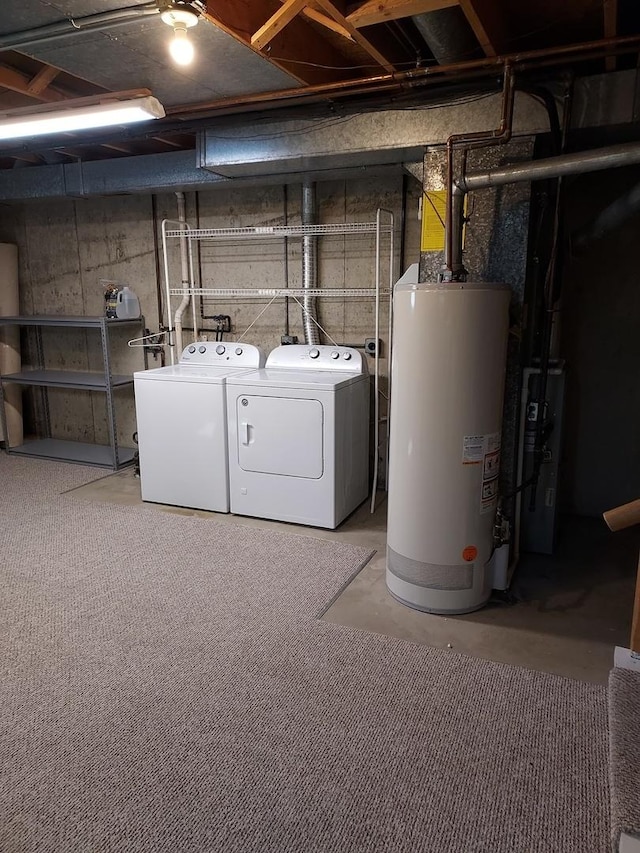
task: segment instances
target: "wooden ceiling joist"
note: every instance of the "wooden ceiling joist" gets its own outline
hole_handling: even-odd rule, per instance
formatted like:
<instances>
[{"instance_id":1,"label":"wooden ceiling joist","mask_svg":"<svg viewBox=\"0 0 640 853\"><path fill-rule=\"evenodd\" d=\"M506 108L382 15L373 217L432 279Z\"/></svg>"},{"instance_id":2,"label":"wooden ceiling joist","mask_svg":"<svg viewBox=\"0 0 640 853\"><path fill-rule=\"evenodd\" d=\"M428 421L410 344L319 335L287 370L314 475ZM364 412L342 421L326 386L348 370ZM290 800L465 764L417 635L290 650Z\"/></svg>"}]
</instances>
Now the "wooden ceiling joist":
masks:
<instances>
[{"instance_id":1,"label":"wooden ceiling joist","mask_svg":"<svg viewBox=\"0 0 640 853\"><path fill-rule=\"evenodd\" d=\"M51 65L44 65L36 75L31 80L28 86L28 93L34 96L38 96L47 89L50 83L60 74L60 70Z\"/></svg>"},{"instance_id":2,"label":"wooden ceiling joist","mask_svg":"<svg viewBox=\"0 0 640 853\"><path fill-rule=\"evenodd\" d=\"M37 77L32 78L12 68L5 66L0 66L0 88L4 88L35 99L41 102L55 102L64 100L66 96L62 93L45 87L39 91L31 88Z\"/></svg>"},{"instance_id":3,"label":"wooden ceiling joist","mask_svg":"<svg viewBox=\"0 0 640 853\"><path fill-rule=\"evenodd\" d=\"M449 7L458 5L458 0L367 0L347 15L347 19L351 25L357 29L402 18L423 14Z\"/></svg>"},{"instance_id":4,"label":"wooden ceiling joist","mask_svg":"<svg viewBox=\"0 0 640 853\"><path fill-rule=\"evenodd\" d=\"M295 18L304 7L308 0L285 0L281 7L270 17L268 21L251 36L251 45L255 48L262 49L291 21Z\"/></svg>"},{"instance_id":5,"label":"wooden ceiling joist","mask_svg":"<svg viewBox=\"0 0 640 853\"><path fill-rule=\"evenodd\" d=\"M350 41L354 41L351 32L330 17L317 10L310 6L306 6L302 11L303 16L325 28Z\"/></svg>"},{"instance_id":6,"label":"wooden ceiling joist","mask_svg":"<svg viewBox=\"0 0 640 853\"><path fill-rule=\"evenodd\" d=\"M333 45L319 37L316 29L298 14L285 27L280 29L268 43L264 52L251 43L251 39L279 8L273 0L207 0L207 9L201 14L204 18L298 81L302 85L341 81L345 75L341 67L345 65L345 58Z\"/></svg>"},{"instance_id":7,"label":"wooden ceiling joist","mask_svg":"<svg viewBox=\"0 0 640 853\"><path fill-rule=\"evenodd\" d=\"M349 32L355 42L389 73L393 73L396 69L382 53L361 33L357 30L344 14L342 10L331 0L314 0L315 5L323 11L330 17Z\"/></svg>"},{"instance_id":8,"label":"wooden ceiling joist","mask_svg":"<svg viewBox=\"0 0 640 853\"><path fill-rule=\"evenodd\" d=\"M468 21L480 45L486 56L497 56L501 51L501 39L502 28L499 17L499 12L496 8L495 0L459 0L459 5Z\"/></svg>"},{"instance_id":9,"label":"wooden ceiling joist","mask_svg":"<svg viewBox=\"0 0 640 853\"><path fill-rule=\"evenodd\" d=\"M153 136L152 139L156 142L160 143L169 147L174 148L181 149L185 147L183 142L175 140L171 138L163 136Z\"/></svg>"}]
</instances>

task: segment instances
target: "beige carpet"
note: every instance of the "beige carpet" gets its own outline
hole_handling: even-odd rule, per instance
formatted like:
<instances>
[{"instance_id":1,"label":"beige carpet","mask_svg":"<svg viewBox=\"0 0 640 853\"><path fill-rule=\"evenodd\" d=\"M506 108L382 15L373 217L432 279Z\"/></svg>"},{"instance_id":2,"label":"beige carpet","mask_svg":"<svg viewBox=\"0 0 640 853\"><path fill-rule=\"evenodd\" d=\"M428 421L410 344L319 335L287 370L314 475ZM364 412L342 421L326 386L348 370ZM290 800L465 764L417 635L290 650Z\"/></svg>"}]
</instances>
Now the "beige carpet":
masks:
<instances>
[{"instance_id":1,"label":"beige carpet","mask_svg":"<svg viewBox=\"0 0 640 853\"><path fill-rule=\"evenodd\" d=\"M60 493L99 475L97 471L0 455L2 706L0 720L0 850L4 853L242 853L250 851L348 853L481 853L599 853L609 844L605 689L319 622L316 616L368 556L366 551L344 544L136 508L88 502Z\"/></svg>"},{"instance_id":2,"label":"beige carpet","mask_svg":"<svg viewBox=\"0 0 640 853\"><path fill-rule=\"evenodd\" d=\"M613 669L610 674L608 699L609 703L610 745L610 776L612 823L612 838L615 851L622 832L640 839L640 673L623 669Z\"/></svg>"}]
</instances>

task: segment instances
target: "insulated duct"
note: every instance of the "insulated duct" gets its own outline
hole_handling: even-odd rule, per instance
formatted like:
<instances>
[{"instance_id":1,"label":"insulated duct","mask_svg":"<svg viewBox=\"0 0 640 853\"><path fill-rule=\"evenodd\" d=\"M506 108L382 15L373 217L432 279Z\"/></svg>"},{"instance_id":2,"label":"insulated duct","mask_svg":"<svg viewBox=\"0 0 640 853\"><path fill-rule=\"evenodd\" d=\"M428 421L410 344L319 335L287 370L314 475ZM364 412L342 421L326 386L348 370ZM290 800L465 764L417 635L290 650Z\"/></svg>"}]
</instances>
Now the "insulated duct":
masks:
<instances>
[{"instance_id":1,"label":"insulated duct","mask_svg":"<svg viewBox=\"0 0 640 853\"><path fill-rule=\"evenodd\" d=\"M593 221L573 234L571 242L574 253L584 250L594 240L599 239L609 232L621 226L640 210L640 184L636 184L633 188L607 206Z\"/></svg>"},{"instance_id":2,"label":"insulated duct","mask_svg":"<svg viewBox=\"0 0 640 853\"><path fill-rule=\"evenodd\" d=\"M318 285L318 264L317 237L309 235L304 235L302 245L302 285L305 290L316 290ZM319 328L317 324L317 300L315 296L304 295L302 303L302 315L305 343L316 345L321 344ZM315 184L306 180L302 187L302 226L309 226L317 224Z\"/></svg>"},{"instance_id":3,"label":"insulated duct","mask_svg":"<svg viewBox=\"0 0 640 853\"><path fill-rule=\"evenodd\" d=\"M460 62L482 55L478 43L464 14L459 6L451 6L414 16L412 20L439 65Z\"/></svg>"}]
</instances>

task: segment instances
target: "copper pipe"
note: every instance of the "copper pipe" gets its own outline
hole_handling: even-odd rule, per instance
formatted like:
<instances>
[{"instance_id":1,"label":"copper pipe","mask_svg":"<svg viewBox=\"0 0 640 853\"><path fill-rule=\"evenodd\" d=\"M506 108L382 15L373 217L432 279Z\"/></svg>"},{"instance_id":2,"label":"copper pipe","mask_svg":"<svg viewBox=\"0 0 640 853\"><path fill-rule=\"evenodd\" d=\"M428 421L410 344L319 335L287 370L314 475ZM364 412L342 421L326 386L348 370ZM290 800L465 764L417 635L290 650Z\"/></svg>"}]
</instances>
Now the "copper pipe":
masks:
<instances>
[{"instance_id":1,"label":"copper pipe","mask_svg":"<svg viewBox=\"0 0 640 853\"><path fill-rule=\"evenodd\" d=\"M179 117L208 112L220 112L237 108L246 109L255 106L286 103L297 99L308 101L314 96L330 98L381 91L409 86L420 86L450 75L464 77L472 72L483 72L486 76L508 64L518 70L557 66L570 59L577 60L602 58L607 55L640 50L640 35L597 40L541 50L528 51L443 65L433 66L330 83L317 84L193 104L186 104L167 108L168 116Z\"/></svg>"},{"instance_id":2,"label":"copper pipe","mask_svg":"<svg viewBox=\"0 0 640 853\"><path fill-rule=\"evenodd\" d=\"M456 146L465 145L465 152L463 174L466 169L466 154L469 149L496 143L507 143L511 138L515 90L514 83L514 72L509 62L504 64L504 74L501 115L500 123L496 129L469 133L453 134L448 137L446 145L447 157L445 239L445 266L441 276L442 280L450 281L464 279L466 275L462 260L463 203L454 205L454 150Z\"/></svg>"}]
</instances>

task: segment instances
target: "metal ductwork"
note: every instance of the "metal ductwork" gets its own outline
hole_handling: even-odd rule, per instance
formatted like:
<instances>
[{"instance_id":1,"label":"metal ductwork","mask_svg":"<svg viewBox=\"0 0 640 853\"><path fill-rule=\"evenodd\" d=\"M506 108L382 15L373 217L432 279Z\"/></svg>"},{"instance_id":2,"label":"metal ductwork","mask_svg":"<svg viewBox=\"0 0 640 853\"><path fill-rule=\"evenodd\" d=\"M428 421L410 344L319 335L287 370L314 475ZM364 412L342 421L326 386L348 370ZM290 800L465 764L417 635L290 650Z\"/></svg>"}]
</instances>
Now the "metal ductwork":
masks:
<instances>
[{"instance_id":1,"label":"metal ductwork","mask_svg":"<svg viewBox=\"0 0 640 853\"><path fill-rule=\"evenodd\" d=\"M318 265L317 236L304 235L302 243L302 285L304 289L317 290L318 282ZM305 343L317 345L321 343L319 328L317 324L317 300L315 296L305 296L303 298L303 323ZM315 184L306 180L302 187L302 226L317 225Z\"/></svg>"},{"instance_id":2,"label":"metal ductwork","mask_svg":"<svg viewBox=\"0 0 640 853\"><path fill-rule=\"evenodd\" d=\"M412 20L437 62L441 65L473 59L482 56L482 52L464 14L459 6L452 6L413 16Z\"/></svg>"},{"instance_id":3,"label":"metal ductwork","mask_svg":"<svg viewBox=\"0 0 640 853\"><path fill-rule=\"evenodd\" d=\"M640 184L637 184L609 205L591 222L572 234L572 247L574 252L583 250L594 240L600 239L606 234L619 227L640 211Z\"/></svg>"}]
</instances>

